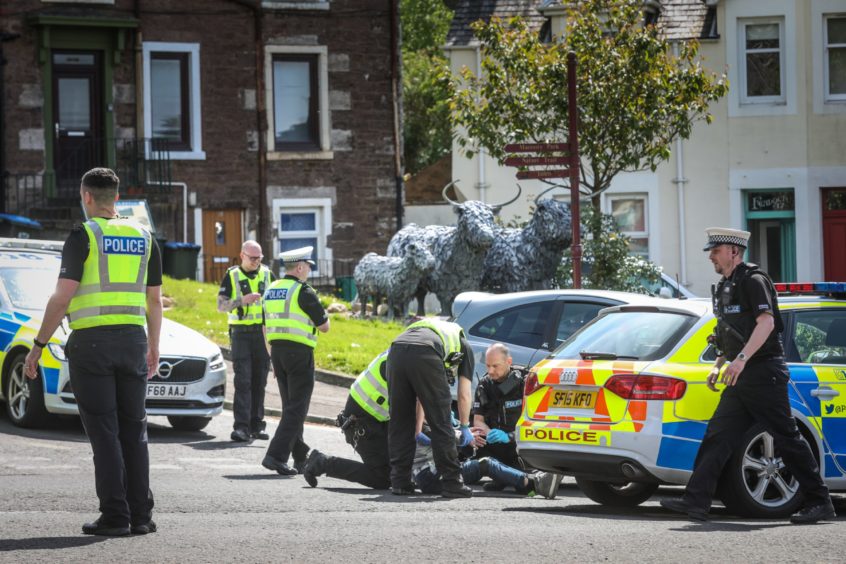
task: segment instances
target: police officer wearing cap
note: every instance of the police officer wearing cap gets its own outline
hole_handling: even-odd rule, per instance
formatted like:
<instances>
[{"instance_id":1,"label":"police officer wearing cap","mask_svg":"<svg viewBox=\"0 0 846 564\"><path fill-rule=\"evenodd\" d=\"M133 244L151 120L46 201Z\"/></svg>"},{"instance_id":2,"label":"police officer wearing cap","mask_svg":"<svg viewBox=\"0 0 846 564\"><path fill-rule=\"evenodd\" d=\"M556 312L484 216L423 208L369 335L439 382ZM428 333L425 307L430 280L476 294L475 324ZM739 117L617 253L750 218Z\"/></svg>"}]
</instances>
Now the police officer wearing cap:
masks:
<instances>
[{"instance_id":1,"label":"police officer wearing cap","mask_svg":"<svg viewBox=\"0 0 846 564\"><path fill-rule=\"evenodd\" d=\"M82 421L93 451L96 490L101 514L96 521L82 525L82 533L107 536L153 533L157 526L152 519L153 497L149 487L149 462L145 403L148 379L156 373L159 361L159 343L162 313L161 293L162 273L159 249L149 231L137 222L117 215L115 205L118 195L119 179L111 169L94 168L81 177L80 197L89 220L71 232L64 245L61 268L55 291L49 300L34 345L25 362L25 374L32 379L38 378L38 363L44 348L66 314L72 330L65 347L71 383Z\"/></svg>"},{"instance_id":2,"label":"police officer wearing cap","mask_svg":"<svg viewBox=\"0 0 846 564\"><path fill-rule=\"evenodd\" d=\"M488 347L485 356L487 372L476 389L474 405L474 426L483 430L484 436L476 439L477 452L476 457L494 457L509 466L517 468L522 466L518 458L514 436L516 424L522 412L525 375L523 371L513 368L509 349L502 343L494 343ZM495 489L502 484L495 482L487 489Z\"/></svg>"},{"instance_id":3,"label":"police officer wearing cap","mask_svg":"<svg viewBox=\"0 0 846 564\"><path fill-rule=\"evenodd\" d=\"M682 499L662 500L661 504L668 509L686 514L694 520L706 520L712 498L725 465L733 453L741 446L740 442L746 431L758 422L772 436L775 448L788 470L798 481L804 500L804 507L791 517L791 522L801 524L833 519L835 513L829 493L819 473L819 468L812 452L801 436L791 412L787 389L789 378L780 336L783 327L774 286L768 275L753 264L744 263L743 258L750 232L724 228L708 228L706 232L709 240L704 248L721 279L712 289L713 305L717 323L713 340L718 350L715 364L707 378L707 386L714 392L717 381L725 384L718 406L708 425L694 464L694 468ZM719 375L727 360L729 366Z\"/></svg>"},{"instance_id":4,"label":"police officer wearing cap","mask_svg":"<svg viewBox=\"0 0 846 564\"><path fill-rule=\"evenodd\" d=\"M282 418L261 465L282 475L294 475L303 470L310 447L303 441L303 429L314 385L314 352L317 342L317 332L328 332L330 327L329 319L316 293L306 282L314 262L311 258L313 247L309 246L280 253L280 259L287 273L284 277L272 283L264 294L264 307L266 339L271 348L271 359L282 402ZM293 468L288 465L288 459L293 455Z\"/></svg>"},{"instance_id":5,"label":"police officer wearing cap","mask_svg":"<svg viewBox=\"0 0 846 564\"><path fill-rule=\"evenodd\" d=\"M234 375L233 428L231 439L237 442L248 442L251 438L266 440L270 437L265 433L264 400L269 364L269 358L263 334L264 320L261 297L275 278L267 267L261 263L263 257L261 247L256 241L248 240L242 244L240 256L241 264L228 268L222 280L218 296L218 311L227 313Z\"/></svg>"},{"instance_id":6,"label":"police officer wearing cap","mask_svg":"<svg viewBox=\"0 0 846 564\"><path fill-rule=\"evenodd\" d=\"M421 404L431 431L430 437L436 467L443 481L442 497L471 497L473 491L463 483L452 423L450 381L458 376L458 407L461 435L459 447L469 446L474 440L469 427L473 365L472 351L459 325L434 318L428 318L412 324L392 342L387 359L387 367L390 413L388 429L392 492L397 495L413 494L412 469L417 441L418 424L417 401Z\"/></svg>"},{"instance_id":7,"label":"police officer wearing cap","mask_svg":"<svg viewBox=\"0 0 846 564\"><path fill-rule=\"evenodd\" d=\"M387 350L377 356L353 383L344 409L338 419L347 443L353 447L361 458L361 462L327 455L313 449L309 455L302 475L311 487L317 487L317 477L324 474L330 477L355 482L374 489L388 489L390 485L390 465L388 453L388 430L389 408L386 372Z\"/></svg>"}]
</instances>

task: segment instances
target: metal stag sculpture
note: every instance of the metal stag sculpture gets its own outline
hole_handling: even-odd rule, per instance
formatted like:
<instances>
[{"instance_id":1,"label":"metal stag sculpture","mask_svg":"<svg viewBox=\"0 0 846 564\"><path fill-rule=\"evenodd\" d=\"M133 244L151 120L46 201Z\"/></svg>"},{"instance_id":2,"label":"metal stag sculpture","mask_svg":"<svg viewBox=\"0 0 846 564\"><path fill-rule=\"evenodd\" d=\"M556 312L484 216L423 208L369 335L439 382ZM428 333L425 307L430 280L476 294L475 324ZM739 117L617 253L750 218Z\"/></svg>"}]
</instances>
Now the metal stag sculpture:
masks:
<instances>
[{"instance_id":1,"label":"metal stag sculpture","mask_svg":"<svg viewBox=\"0 0 846 564\"><path fill-rule=\"evenodd\" d=\"M571 225L572 217L569 205L550 198L540 200L541 196L556 187L552 187L539 194L534 200L535 210L531 219L523 229L505 228L499 230L495 241L487 255L484 265L483 289L495 292L512 292L528 290L549 289L554 275L562 259L565 250L570 246L572 237Z\"/></svg>"},{"instance_id":2,"label":"metal stag sculpture","mask_svg":"<svg viewBox=\"0 0 846 564\"><path fill-rule=\"evenodd\" d=\"M431 272L435 265L435 259L425 246L416 243L412 243L407 246L405 255L401 257L384 257L372 252L365 255L355 267L354 278L361 302L361 317L366 315L366 305L370 296L374 297L374 312L378 307L382 295L387 298L389 320L393 318L395 310L401 320L405 315L408 304L415 295L421 278Z\"/></svg>"},{"instance_id":3,"label":"metal stag sculpture","mask_svg":"<svg viewBox=\"0 0 846 564\"><path fill-rule=\"evenodd\" d=\"M432 292L437 296L441 309L440 315L449 317L454 299L460 292L480 289L485 258L496 237L494 217L503 207L517 200L521 192L519 185L517 195L507 202L497 205L490 205L477 201L456 202L447 197L447 191L454 185L455 180L443 188L442 196L453 208L458 217L456 227L438 226L421 227L412 223L402 229L393 236L388 247L388 256L406 256L409 244L418 243L429 249L435 258L435 268L426 276L421 278L416 294L418 302L418 316L424 316L424 299L427 292Z\"/></svg>"}]
</instances>

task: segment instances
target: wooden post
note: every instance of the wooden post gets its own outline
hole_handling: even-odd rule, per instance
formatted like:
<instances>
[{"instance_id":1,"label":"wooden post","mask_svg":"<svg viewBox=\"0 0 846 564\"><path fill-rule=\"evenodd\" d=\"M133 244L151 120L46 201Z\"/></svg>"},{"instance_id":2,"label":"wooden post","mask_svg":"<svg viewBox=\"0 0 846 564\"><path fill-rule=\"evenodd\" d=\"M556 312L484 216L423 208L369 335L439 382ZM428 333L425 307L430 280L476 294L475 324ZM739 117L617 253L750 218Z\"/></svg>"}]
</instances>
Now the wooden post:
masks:
<instances>
[{"instance_id":1,"label":"wooden post","mask_svg":"<svg viewBox=\"0 0 846 564\"><path fill-rule=\"evenodd\" d=\"M569 156L570 160L569 169L569 177L571 196L572 234L573 287L577 289L581 288L581 267L582 249L580 237L580 192L579 188L580 180L580 164L578 140L578 111L576 97L576 52L570 51L567 56L568 100L568 126Z\"/></svg>"}]
</instances>

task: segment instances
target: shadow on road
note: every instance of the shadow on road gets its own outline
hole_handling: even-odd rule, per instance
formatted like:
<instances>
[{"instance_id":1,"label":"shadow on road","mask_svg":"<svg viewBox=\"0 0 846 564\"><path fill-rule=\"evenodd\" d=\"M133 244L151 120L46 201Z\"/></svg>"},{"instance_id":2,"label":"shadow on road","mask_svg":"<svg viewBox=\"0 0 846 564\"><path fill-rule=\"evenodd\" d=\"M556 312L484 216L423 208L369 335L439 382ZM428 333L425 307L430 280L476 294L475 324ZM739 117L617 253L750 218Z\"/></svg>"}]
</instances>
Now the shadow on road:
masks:
<instances>
[{"instance_id":1,"label":"shadow on road","mask_svg":"<svg viewBox=\"0 0 846 564\"><path fill-rule=\"evenodd\" d=\"M0 552L5 552L21 550L28 550L61 549L82 547L109 540L109 538L93 536L82 536L80 537L40 537L24 539L0 539Z\"/></svg>"},{"instance_id":2,"label":"shadow on road","mask_svg":"<svg viewBox=\"0 0 846 564\"><path fill-rule=\"evenodd\" d=\"M231 480L251 481L260 480L286 480L298 477L296 476L286 476L275 473L268 472L261 474L239 475L224 475L223 478Z\"/></svg>"}]
</instances>

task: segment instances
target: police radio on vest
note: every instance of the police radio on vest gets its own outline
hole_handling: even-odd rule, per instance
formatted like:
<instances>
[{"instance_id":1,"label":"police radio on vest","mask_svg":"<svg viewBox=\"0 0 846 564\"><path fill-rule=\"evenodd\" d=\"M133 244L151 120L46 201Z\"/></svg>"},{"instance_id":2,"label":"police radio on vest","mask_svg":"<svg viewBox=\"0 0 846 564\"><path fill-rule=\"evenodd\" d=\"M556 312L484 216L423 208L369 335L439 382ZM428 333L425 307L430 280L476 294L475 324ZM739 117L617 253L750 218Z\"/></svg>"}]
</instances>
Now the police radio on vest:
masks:
<instances>
[{"instance_id":1,"label":"police radio on vest","mask_svg":"<svg viewBox=\"0 0 846 564\"><path fill-rule=\"evenodd\" d=\"M146 242L145 238L137 237L103 236L103 253L108 254L146 255Z\"/></svg>"}]
</instances>

